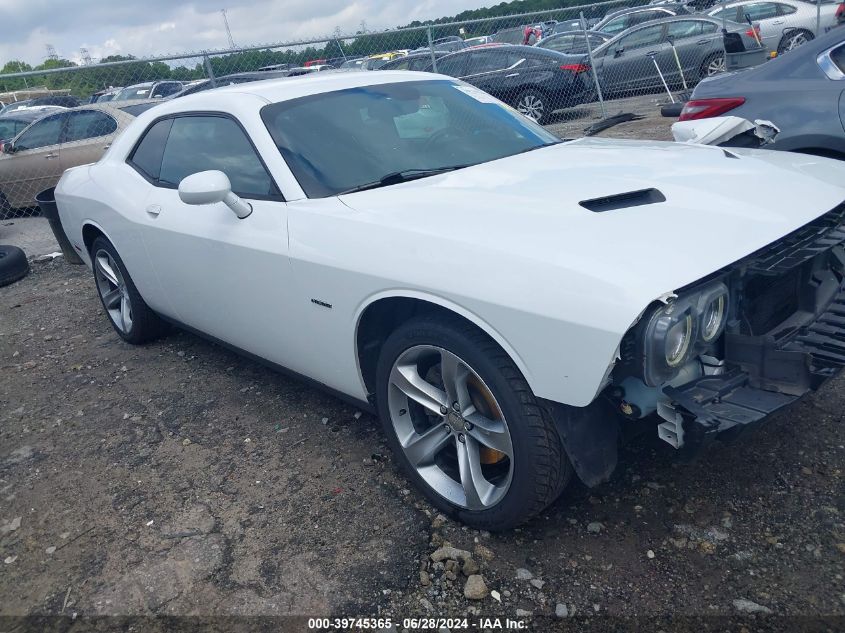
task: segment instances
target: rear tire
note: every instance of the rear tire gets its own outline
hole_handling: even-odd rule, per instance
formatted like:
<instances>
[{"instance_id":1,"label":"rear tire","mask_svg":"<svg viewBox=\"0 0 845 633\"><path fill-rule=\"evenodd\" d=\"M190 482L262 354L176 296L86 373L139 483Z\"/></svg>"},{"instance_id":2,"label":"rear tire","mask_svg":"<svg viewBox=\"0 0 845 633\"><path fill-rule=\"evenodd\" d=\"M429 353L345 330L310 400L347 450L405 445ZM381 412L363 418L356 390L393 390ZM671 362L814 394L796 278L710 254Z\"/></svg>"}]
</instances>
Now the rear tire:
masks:
<instances>
[{"instance_id":1,"label":"rear tire","mask_svg":"<svg viewBox=\"0 0 845 633\"><path fill-rule=\"evenodd\" d=\"M802 29L796 29L785 33L777 47L778 54L782 54L796 48L814 39L814 36L812 32Z\"/></svg>"},{"instance_id":2,"label":"rear tire","mask_svg":"<svg viewBox=\"0 0 845 633\"><path fill-rule=\"evenodd\" d=\"M388 441L402 470L438 509L474 528L500 531L514 527L538 514L558 497L572 477L572 468L548 412L542 408L515 364L495 342L472 325L457 318L429 315L412 319L396 329L382 346L376 371L378 412Z\"/></svg>"},{"instance_id":3,"label":"rear tire","mask_svg":"<svg viewBox=\"0 0 845 633\"><path fill-rule=\"evenodd\" d=\"M547 94L535 89L524 90L517 98L514 107L522 114L530 118L541 125L547 122L552 110L551 102Z\"/></svg>"},{"instance_id":4,"label":"rear tire","mask_svg":"<svg viewBox=\"0 0 845 633\"><path fill-rule=\"evenodd\" d=\"M24 251L17 247L13 246L2 245L0 248L0 287L9 285L21 279L27 275L30 269L28 261Z\"/></svg>"},{"instance_id":5,"label":"rear tire","mask_svg":"<svg viewBox=\"0 0 845 633\"><path fill-rule=\"evenodd\" d=\"M105 237L96 237L91 248L91 258L98 294L105 311L115 331L127 342L133 344L141 344L154 340L166 332L166 325L144 302L114 246Z\"/></svg>"},{"instance_id":6,"label":"rear tire","mask_svg":"<svg viewBox=\"0 0 845 633\"><path fill-rule=\"evenodd\" d=\"M699 71L699 75L700 79L715 76L726 71L725 54L723 53L715 53L709 56L702 64Z\"/></svg>"}]
</instances>

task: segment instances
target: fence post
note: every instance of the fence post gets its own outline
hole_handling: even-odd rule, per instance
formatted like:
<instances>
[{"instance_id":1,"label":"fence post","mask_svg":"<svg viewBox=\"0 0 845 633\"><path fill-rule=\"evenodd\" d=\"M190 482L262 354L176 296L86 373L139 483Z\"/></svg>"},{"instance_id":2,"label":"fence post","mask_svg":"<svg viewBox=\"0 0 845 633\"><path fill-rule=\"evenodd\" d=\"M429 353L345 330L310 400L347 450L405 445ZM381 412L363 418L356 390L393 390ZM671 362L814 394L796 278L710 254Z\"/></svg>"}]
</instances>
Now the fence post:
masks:
<instances>
[{"instance_id":1,"label":"fence post","mask_svg":"<svg viewBox=\"0 0 845 633\"><path fill-rule=\"evenodd\" d=\"M821 35L820 28L820 19L821 1L823 0L817 0L817 4L816 27L816 35L814 36L818 37Z\"/></svg>"},{"instance_id":2,"label":"fence post","mask_svg":"<svg viewBox=\"0 0 845 633\"><path fill-rule=\"evenodd\" d=\"M597 92L597 96L600 103L601 114L602 118L606 117L605 105L603 100L603 96L594 62L587 32L587 24L582 10L580 13L580 23L584 34L590 66Z\"/></svg>"},{"instance_id":3,"label":"fence post","mask_svg":"<svg viewBox=\"0 0 845 633\"><path fill-rule=\"evenodd\" d=\"M203 54L204 65L212 86L212 88L216 88L217 86L216 80L213 71L208 54L205 51Z\"/></svg>"},{"instance_id":4,"label":"fence post","mask_svg":"<svg viewBox=\"0 0 845 633\"><path fill-rule=\"evenodd\" d=\"M432 70L434 73L438 73L437 66L437 61L434 49L430 25L426 30L428 43L432 62Z\"/></svg>"}]
</instances>

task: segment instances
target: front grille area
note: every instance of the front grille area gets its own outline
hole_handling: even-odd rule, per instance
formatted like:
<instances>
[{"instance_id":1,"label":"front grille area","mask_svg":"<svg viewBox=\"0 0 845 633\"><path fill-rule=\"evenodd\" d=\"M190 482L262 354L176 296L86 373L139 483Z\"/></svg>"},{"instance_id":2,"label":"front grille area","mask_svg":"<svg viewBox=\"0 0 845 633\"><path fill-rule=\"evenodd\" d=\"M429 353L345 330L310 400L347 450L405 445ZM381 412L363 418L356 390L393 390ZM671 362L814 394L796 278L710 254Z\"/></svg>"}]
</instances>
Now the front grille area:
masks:
<instances>
[{"instance_id":1,"label":"front grille area","mask_svg":"<svg viewBox=\"0 0 845 633\"><path fill-rule=\"evenodd\" d=\"M742 329L744 333L756 336L766 334L782 323L799 309L800 284L802 268L798 267L778 276L766 275L757 275L747 278L742 294Z\"/></svg>"},{"instance_id":2,"label":"front grille area","mask_svg":"<svg viewBox=\"0 0 845 633\"><path fill-rule=\"evenodd\" d=\"M845 241L845 203L842 203L829 212L750 256L749 272L771 275L779 275L808 261L817 255Z\"/></svg>"}]
</instances>

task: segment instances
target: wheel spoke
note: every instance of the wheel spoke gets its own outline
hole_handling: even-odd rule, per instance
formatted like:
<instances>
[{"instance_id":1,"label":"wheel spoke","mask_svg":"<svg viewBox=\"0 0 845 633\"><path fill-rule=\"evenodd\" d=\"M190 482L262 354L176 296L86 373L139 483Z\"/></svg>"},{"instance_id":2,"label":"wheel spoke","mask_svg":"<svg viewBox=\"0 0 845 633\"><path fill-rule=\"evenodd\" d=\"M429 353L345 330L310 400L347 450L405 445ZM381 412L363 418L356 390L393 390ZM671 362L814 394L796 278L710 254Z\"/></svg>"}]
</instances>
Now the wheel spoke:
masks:
<instances>
[{"instance_id":1,"label":"wheel spoke","mask_svg":"<svg viewBox=\"0 0 845 633\"><path fill-rule=\"evenodd\" d=\"M402 445L409 460L415 466L419 466L432 463L435 457L447 444L451 435L438 424L421 434L412 431L404 440L400 439Z\"/></svg>"},{"instance_id":2,"label":"wheel spoke","mask_svg":"<svg viewBox=\"0 0 845 633\"><path fill-rule=\"evenodd\" d=\"M443 381L450 408L453 403L458 402L458 411L462 412L472 405L467 387L467 380L469 376L469 372L466 366L453 354L445 350L441 350L441 377Z\"/></svg>"},{"instance_id":3,"label":"wheel spoke","mask_svg":"<svg viewBox=\"0 0 845 633\"><path fill-rule=\"evenodd\" d=\"M107 310L112 310L117 308L119 303L122 298L122 294L119 288L115 288L103 294L102 299L105 306Z\"/></svg>"},{"instance_id":4,"label":"wheel spoke","mask_svg":"<svg viewBox=\"0 0 845 633\"><path fill-rule=\"evenodd\" d=\"M124 332L128 332L131 328L132 324L131 309L131 305L130 301L128 297L124 295L122 298L120 311L121 315L121 320Z\"/></svg>"},{"instance_id":5,"label":"wheel spoke","mask_svg":"<svg viewBox=\"0 0 845 633\"><path fill-rule=\"evenodd\" d=\"M415 365L408 364L395 366L391 373L390 382L410 399L418 403L436 415L441 415L441 407L448 407L448 398L446 394L423 379L420 375Z\"/></svg>"},{"instance_id":6,"label":"wheel spoke","mask_svg":"<svg viewBox=\"0 0 845 633\"><path fill-rule=\"evenodd\" d=\"M486 506L485 500L493 487L484 477L482 473L478 444L472 437L466 437L464 442L456 441L459 469L461 484L465 494L467 507L471 509L479 509Z\"/></svg>"},{"instance_id":7,"label":"wheel spoke","mask_svg":"<svg viewBox=\"0 0 845 633\"><path fill-rule=\"evenodd\" d=\"M470 436L486 447L496 450L512 458L513 452L513 448L509 434L503 422L496 420L492 420L476 412L464 415L465 421L472 423L472 428L467 431Z\"/></svg>"},{"instance_id":8,"label":"wheel spoke","mask_svg":"<svg viewBox=\"0 0 845 633\"><path fill-rule=\"evenodd\" d=\"M97 267L99 272L111 283L115 286L119 285L118 278L113 269L110 262L106 256L99 256L97 259Z\"/></svg>"}]
</instances>

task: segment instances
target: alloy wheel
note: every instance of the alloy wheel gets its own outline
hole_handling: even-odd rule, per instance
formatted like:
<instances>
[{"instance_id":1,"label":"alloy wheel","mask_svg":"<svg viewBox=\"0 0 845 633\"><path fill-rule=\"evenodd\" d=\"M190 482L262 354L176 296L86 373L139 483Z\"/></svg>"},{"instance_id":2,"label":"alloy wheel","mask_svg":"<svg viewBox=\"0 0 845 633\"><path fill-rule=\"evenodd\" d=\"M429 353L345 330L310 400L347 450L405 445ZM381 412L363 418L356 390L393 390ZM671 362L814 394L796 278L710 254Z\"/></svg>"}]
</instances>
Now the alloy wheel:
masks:
<instances>
[{"instance_id":1,"label":"alloy wheel","mask_svg":"<svg viewBox=\"0 0 845 633\"><path fill-rule=\"evenodd\" d=\"M726 68L725 57L721 55L714 58L707 63L706 69L706 73L707 77L716 75L725 72Z\"/></svg>"},{"instance_id":2,"label":"alloy wheel","mask_svg":"<svg viewBox=\"0 0 845 633\"><path fill-rule=\"evenodd\" d=\"M790 51L808 42L809 40L804 32L800 32L788 38L784 48L785 51Z\"/></svg>"},{"instance_id":3,"label":"alloy wheel","mask_svg":"<svg viewBox=\"0 0 845 633\"><path fill-rule=\"evenodd\" d=\"M131 301L127 287L119 268L111 254L103 249L99 249L94 256L94 269L96 283L99 295L108 314L117 329L124 334L128 334L132 327L132 310Z\"/></svg>"},{"instance_id":4,"label":"alloy wheel","mask_svg":"<svg viewBox=\"0 0 845 633\"><path fill-rule=\"evenodd\" d=\"M433 490L453 504L471 510L484 510L493 507L503 499L512 481L514 451L507 422L494 395L481 378L465 361L447 350L429 345L420 345L408 349L396 359L390 373L388 391L388 407L390 419L402 450L412 467Z\"/></svg>"},{"instance_id":5,"label":"alloy wheel","mask_svg":"<svg viewBox=\"0 0 845 633\"><path fill-rule=\"evenodd\" d=\"M522 114L536 121L540 121L542 119L544 112L544 104L542 100L533 94L527 94L520 99L517 105L517 110Z\"/></svg>"}]
</instances>

